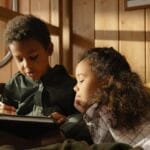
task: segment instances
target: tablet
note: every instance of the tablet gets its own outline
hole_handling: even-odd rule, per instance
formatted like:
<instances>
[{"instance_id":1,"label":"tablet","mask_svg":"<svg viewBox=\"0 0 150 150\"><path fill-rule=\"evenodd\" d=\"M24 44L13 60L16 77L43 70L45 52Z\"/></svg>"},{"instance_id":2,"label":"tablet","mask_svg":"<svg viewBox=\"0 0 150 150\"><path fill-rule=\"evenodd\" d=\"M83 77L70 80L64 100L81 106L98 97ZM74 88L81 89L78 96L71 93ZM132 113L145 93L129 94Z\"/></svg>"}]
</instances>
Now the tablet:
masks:
<instances>
[{"instance_id":1,"label":"tablet","mask_svg":"<svg viewBox=\"0 0 150 150\"><path fill-rule=\"evenodd\" d=\"M57 130L58 131L59 129L56 123L50 118L46 117L24 116L16 115L12 115L0 114L0 130L11 133L21 136L26 137L32 136L37 136L43 134L47 132L53 132Z\"/></svg>"}]
</instances>

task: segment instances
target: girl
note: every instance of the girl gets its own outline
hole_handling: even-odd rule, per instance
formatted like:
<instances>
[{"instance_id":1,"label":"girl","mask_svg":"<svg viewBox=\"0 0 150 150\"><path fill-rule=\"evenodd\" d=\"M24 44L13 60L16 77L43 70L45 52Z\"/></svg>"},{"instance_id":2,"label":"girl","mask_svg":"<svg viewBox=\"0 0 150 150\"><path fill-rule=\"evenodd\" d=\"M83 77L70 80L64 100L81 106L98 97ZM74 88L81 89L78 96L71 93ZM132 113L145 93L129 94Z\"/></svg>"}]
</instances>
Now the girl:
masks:
<instances>
[{"instance_id":1,"label":"girl","mask_svg":"<svg viewBox=\"0 0 150 150\"><path fill-rule=\"evenodd\" d=\"M113 48L94 48L87 51L84 55L81 60L78 64L76 68L76 73L77 83L74 88L76 93L74 105L80 112L84 113L84 118L92 136L94 143L99 144L97 143L108 142L107 137L110 133L115 141L132 145L133 147L140 146L146 150L150 149L150 94L148 93L148 89L145 88L140 78L137 74L132 71L127 61L124 56L123 56Z\"/></svg>"}]
</instances>

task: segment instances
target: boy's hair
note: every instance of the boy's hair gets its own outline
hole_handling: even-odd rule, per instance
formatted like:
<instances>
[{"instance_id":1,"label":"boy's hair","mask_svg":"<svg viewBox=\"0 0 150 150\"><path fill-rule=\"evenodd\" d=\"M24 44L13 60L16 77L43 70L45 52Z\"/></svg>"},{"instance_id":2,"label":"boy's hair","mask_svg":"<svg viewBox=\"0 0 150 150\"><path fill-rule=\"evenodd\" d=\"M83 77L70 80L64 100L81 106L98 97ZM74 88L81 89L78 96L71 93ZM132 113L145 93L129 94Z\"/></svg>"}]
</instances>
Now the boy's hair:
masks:
<instances>
[{"instance_id":1,"label":"boy's hair","mask_svg":"<svg viewBox=\"0 0 150 150\"><path fill-rule=\"evenodd\" d=\"M89 50L85 53L81 59L81 60L86 59L90 61L90 63L92 71L96 72L100 82L99 94L97 93L100 99L99 106L100 107L103 105L107 105L112 115L112 117L110 121L113 128L131 128L135 127L135 125L139 124L141 120L142 120L149 110L150 103L149 98L150 100L150 96L148 93L145 89L143 84L138 74L135 73L131 71L130 67L125 57L111 47L112 48L103 47L105 48L94 48Z\"/></svg>"},{"instance_id":2,"label":"boy's hair","mask_svg":"<svg viewBox=\"0 0 150 150\"><path fill-rule=\"evenodd\" d=\"M47 26L45 22L34 16L30 15L19 15L21 16L17 16L8 22L5 33L5 39L6 45L8 45L14 41L21 41L25 39L34 39L40 42L46 50L48 48L50 43L51 43L50 34Z\"/></svg>"}]
</instances>

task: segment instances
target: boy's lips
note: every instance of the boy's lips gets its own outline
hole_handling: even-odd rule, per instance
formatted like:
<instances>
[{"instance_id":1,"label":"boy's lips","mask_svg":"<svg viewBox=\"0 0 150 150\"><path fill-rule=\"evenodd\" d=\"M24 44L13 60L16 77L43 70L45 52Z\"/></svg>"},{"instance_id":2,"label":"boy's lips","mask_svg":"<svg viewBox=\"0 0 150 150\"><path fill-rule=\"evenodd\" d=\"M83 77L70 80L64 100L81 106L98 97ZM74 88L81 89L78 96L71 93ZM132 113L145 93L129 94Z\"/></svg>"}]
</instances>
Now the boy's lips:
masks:
<instances>
[{"instance_id":1,"label":"boy's lips","mask_svg":"<svg viewBox=\"0 0 150 150\"><path fill-rule=\"evenodd\" d=\"M30 77L36 76L35 75L35 73L33 72L27 72L26 75Z\"/></svg>"}]
</instances>

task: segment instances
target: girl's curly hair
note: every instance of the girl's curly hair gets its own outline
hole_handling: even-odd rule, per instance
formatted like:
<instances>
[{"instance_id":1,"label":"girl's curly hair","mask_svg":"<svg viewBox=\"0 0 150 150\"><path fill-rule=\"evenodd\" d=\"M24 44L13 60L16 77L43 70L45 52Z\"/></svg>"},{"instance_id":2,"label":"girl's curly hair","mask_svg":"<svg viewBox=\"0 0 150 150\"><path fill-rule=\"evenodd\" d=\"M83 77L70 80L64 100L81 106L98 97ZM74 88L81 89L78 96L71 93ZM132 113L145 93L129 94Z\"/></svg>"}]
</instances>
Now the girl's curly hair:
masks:
<instances>
[{"instance_id":1,"label":"girl's curly hair","mask_svg":"<svg viewBox=\"0 0 150 150\"><path fill-rule=\"evenodd\" d=\"M4 37L5 37L5 41L6 45L8 45L14 41L21 41L25 39L29 39L31 38L36 40L40 42L43 46L43 47L47 49L51 41L50 36L50 34L47 26L45 22L34 16L30 15L19 15L21 16L17 16L8 22L5 32Z\"/></svg>"},{"instance_id":2,"label":"girl's curly hair","mask_svg":"<svg viewBox=\"0 0 150 150\"><path fill-rule=\"evenodd\" d=\"M112 117L110 121L113 128L127 128L125 129L133 128L140 123L149 110L150 102L150 96L144 86L138 74L132 72L130 67L125 57L111 47L112 48L108 48L104 47L105 48L94 48L89 50L85 53L81 59L81 60L86 59L88 59L91 63L91 67L92 71L95 71L99 79L100 83L102 83L100 89L100 98L99 107L103 105L107 105Z\"/></svg>"}]
</instances>

